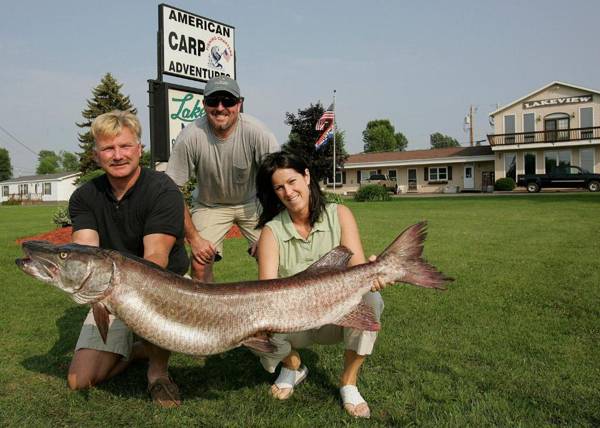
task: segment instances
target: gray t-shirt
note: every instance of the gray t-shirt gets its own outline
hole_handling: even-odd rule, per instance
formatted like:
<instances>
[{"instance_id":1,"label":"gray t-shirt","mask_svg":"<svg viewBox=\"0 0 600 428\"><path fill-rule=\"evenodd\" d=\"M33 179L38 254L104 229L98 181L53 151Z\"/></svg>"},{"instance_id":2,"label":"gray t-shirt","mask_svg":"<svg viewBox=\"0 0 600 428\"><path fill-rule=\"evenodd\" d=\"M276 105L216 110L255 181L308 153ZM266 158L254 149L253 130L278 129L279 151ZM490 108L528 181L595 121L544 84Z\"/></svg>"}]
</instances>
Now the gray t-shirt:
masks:
<instances>
[{"instance_id":1,"label":"gray t-shirt","mask_svg":"<svg viewBox=\"0 0 600 428\"><path fill-rule=\"evenodd\" d=\"M205 116L188 125L178 136L167 166L166 172L178 186L183 186L193 173L197 176L197 204L213 207L243 204L251 201L256 197L255 182L257 170L264 155L279 150L279 146L272 132L261 122L255 118L246 114L240 113L234 131L227 139L221 140L214 135Z\"/></svg>"}]
</instances>

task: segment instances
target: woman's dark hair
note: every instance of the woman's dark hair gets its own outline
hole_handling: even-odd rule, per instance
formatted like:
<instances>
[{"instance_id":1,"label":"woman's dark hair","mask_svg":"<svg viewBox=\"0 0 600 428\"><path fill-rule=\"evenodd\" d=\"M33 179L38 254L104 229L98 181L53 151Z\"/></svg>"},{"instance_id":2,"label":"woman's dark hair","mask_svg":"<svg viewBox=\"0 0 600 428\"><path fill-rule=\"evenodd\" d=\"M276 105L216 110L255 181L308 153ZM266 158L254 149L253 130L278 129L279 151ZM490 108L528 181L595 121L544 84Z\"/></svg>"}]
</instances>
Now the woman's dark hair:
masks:
<instances>
[{"instance_id":1,"label":"woman's dark hair","mask_svg":"<svg viewBox=\"0 0 600 428\"><path fill-rule=\"evenodd\" d=\"M268 154L263 160L258 170L256 178L256 185L257 197L262 206L262 211L259 218L257 228L261 228L278 214L286 208L275 193L271 179L276 170L281 169L292 169L303 175L308 167L307 163L300 157L289 152L283 151ZM310 223L312 227L319 218L325 207L325 198L315 177L311 175L309 186L310 193L309 200Z\"/></svg>"}]
</instances>

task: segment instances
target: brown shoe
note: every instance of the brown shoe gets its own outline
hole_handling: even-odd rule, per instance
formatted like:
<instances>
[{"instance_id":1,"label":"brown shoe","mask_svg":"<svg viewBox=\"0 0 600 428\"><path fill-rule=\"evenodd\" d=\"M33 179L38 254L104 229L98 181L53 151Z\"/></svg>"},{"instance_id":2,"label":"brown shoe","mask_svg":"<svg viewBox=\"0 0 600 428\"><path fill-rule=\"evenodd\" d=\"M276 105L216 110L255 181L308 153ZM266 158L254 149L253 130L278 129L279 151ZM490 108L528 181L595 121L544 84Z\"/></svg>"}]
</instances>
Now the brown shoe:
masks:
<instances>
[{"instance_id":1,"label":"brown shoe","mask_svg":"<svg viewBox=\"0 0 600 428\"><path fill-rule=\"evenodd\" d=\"M148 385L148 390L154 403L158 406L164 408L172 408L180 406L181 400L179 390L177 386L170 377L163 377L158 379L151 384Z\"/></svg>"}]
</instances>

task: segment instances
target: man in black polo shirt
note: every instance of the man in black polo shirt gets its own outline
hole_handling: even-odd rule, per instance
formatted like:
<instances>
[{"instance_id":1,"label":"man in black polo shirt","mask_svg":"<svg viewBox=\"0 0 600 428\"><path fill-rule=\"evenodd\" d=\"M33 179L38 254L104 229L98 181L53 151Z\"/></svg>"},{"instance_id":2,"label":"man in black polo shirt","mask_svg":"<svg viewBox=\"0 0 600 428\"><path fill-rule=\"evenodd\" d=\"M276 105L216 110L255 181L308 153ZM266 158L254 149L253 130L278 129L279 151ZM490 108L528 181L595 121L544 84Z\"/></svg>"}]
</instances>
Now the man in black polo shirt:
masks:
<instances>
[{"instance_id":1,"label":"man in black polo shirt","mask_svg":"<svg viewBox=\"0 0 600 428\"><path fill-rule=\"evenodd\" d=\"M95 159L105 174L87 183L75 191L68 204L73 226L72 241L76 243L112 249L144 258L181 275L186 273L189 263L184 244L184 202L181 192L166 174L140 167L139 163L142 151L140 140L141 126L136 116L130 112L114 111L97 117L92 124L91 131L95 141ZM135 359L148 358L149 362L147 374L150 392L155 403L164 407L173 407L180 404L178 388L168 374L169 352L144 341L133 343L133 334L124 323L111 315L107 342L103 343L91 311L83 325L68 375L68 384L71 389L82 389L99 383L121 372Z\"/></svg>"}]
</instances>

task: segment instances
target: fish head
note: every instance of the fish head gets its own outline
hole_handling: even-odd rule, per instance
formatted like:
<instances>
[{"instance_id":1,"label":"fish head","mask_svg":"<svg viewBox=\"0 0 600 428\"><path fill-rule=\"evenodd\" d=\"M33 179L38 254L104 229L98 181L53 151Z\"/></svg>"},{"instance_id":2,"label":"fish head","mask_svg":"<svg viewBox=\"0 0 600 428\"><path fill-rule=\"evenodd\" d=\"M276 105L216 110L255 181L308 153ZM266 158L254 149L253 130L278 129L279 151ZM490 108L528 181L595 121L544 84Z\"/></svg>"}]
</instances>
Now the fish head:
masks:
<instances>
[{"instance_id":1,"label":"fish head","mask_svg":"<svg viewBox=\"0 0 600 428\"><path fill-rule=\"evenodd\" d=\"M114 264L108 252L97 247L76 244L54 245L46 241L26 241L21 245L26 257L16 260L17 266L24 272L37 279L53 285L69 294L78 303L82 304L96 301L103 297L110 288L115 269Z\"/></svg>"}]
</instances>

